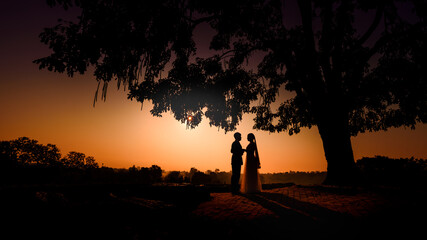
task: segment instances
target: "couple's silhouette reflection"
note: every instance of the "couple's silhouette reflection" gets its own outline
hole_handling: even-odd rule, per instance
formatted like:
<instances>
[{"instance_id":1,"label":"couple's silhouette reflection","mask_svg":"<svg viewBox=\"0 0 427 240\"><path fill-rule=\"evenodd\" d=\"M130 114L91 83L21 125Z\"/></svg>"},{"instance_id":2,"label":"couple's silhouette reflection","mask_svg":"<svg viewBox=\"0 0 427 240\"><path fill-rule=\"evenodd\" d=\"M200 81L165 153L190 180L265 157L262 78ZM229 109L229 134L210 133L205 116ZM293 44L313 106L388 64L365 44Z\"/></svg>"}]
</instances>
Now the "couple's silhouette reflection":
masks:
<instances>
[{"instance_id":1,"label":"couple's silhouette reflection","mask_svg":"<svg viewBox=\"0 0 427 240\"><path fill-rule=\"evenodd\" d=\"M261 192L262 189L259 172L260 164L259 156L256 141L254 134L250 133L248 134L247 139L249 143L245 149L243 149L240 143L241 139L241 135L238 131L234 135L235 140L232 144L231 150L232 156L232 169L231 186L231 190L232 194L245 193L252 193ZM243 164L243 155L246 151L246 161L244 165L243 171L243 175L240 187L239 189L239 183L241 171L241 167Z\"/></svg>"}]
</instances>

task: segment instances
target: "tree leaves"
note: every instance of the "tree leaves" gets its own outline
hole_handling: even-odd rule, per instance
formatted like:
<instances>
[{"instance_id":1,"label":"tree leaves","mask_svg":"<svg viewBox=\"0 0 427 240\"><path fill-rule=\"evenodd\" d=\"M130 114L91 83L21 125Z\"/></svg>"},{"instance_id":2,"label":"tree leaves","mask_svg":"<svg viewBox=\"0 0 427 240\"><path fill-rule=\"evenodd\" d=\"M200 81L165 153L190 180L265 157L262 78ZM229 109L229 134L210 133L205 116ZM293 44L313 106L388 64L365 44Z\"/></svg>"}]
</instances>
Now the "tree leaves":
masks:
<instances>
[{"instance_id":1,"label":"tree leaves","mask_svg":"<svg viewBox=\"0 0 427 240\"><path fill-rule=\"evenodd\" d=\"M49 1L49 5L62 5L65 9L74 4L82 9L82 15L77 23L63 21L40 34L40 40L54 51L51 55L34 61L41 69L46 68L51 71L64 72L71 76L76 73L84 74L93 65L96 80L104 83L102 98L105 100L108 81L115 80L129 90L129 98L141 102L150 101L154 104L151 112L155 117L171 110L176 119L192 128L198 126L204 116L211 125L229 131L233 131L241 120L244 113L255 113L254 128L275 132L287 131L291 134L298 133L302 127L317 125L330 113L338 111L348 120L350 134L355 135L360 132L384 130L390 127L407 126L414 127L417 122L426 122L427 89L425 78L426 33L425 16L425 5L418 1L407 1L401 4L415 9L412 22L408 22L408 16L402 16L395 1L330 1L324 2L298 1L301 24L292 24L287 28L283 21L283 7L279 0L265 1L260 0L242 1L179 1L174 0L152 1ZM211 38L193 35L197 26L210 27L214 34ZM366 29L360 30L359 23L354 21L363 14L373 19ZM196 41L208 41L210 55L197 48ZM279 97L278 93L284 90L294 93L288 98ZM379 34L378 40L373 39L373 33Z\"/></svg>"}]
</instances>

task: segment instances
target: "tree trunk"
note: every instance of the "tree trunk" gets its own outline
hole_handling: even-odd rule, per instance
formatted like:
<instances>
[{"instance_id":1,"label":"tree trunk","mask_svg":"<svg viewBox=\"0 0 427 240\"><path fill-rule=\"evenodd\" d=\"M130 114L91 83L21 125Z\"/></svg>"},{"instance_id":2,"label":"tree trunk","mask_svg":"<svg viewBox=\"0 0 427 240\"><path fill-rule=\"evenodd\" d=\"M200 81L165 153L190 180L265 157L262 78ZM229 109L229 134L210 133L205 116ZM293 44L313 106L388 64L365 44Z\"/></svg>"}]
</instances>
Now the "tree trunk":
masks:
<instances>
[{"instance_id":1,"label":"tree trunk","mask_svg":"<svg viewBox=\"0 0 427 240\"><path fill-rule=\"evenodd\" d=\"M325 155L327 162L327 176L323 184L332 185L351 185L358 184L360 179L359 172L355 164L349 131L348 124L348 118L345 114L339 113L341 109L331 109L331 111L325 111L318 124L318 128L323 144Z\"/></svg>"}]
</instances>

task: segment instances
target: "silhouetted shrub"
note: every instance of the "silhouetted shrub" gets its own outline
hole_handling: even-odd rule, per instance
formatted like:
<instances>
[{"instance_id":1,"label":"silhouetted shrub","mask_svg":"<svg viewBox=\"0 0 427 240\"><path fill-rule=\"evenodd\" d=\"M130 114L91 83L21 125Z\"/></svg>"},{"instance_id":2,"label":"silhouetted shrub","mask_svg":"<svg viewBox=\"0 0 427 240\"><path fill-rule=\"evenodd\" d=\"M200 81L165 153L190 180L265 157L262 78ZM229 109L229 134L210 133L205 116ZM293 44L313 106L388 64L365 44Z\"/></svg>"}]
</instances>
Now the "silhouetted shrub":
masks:
<instances>
[{"instance_id":1,"label":"silhouetted shrub","mask_svg":"<svg viewBox=\"0 0 427 240\"><path fill-rule=\"evenodd\" d=\"M365 157L357 161L356 163L368 183L384 185L393 185L397 186L410 185L426 185L427 181L427 161L423 159L407 158L394 159L382 156L376 156L373 158Z\"/></svg>"},{"instance_id":2,"label":"silhouetted shrub","mask_svg":"<svg viewBox=\"0 0 427 240\"><path fill-rule=\"evenodd\" d=\"M184 176L178 171L171 171L165 176L164 181L168 183L183 183L184 181Z\"/></svg>"},{"instance_id":3,"label":"silhouetted shrub","mask_svg":"<svg viewBox=\"0 0 427 240\"><path fill-rule=\"evenodd\" d=\"M134 183L150 184L160 182L162 181L162 170L159 166L155 165L153 165L149 168L139 167L132 166L134 167L129 168L127 174L129 179L128 180Z\"/></svg>"},{"instance_id":4,"label":"silhouetted shrub","mask_svg":"<svg viewBox=\"0 0 427 240\"><path fill-rule=\"evenodd\" d=\"M210 184L211 182L211 178L212 176L206 174L198 171L199 172L195 172L191 179L191 183L196 185L205 184Z\"/></svg>"}]
</instances>

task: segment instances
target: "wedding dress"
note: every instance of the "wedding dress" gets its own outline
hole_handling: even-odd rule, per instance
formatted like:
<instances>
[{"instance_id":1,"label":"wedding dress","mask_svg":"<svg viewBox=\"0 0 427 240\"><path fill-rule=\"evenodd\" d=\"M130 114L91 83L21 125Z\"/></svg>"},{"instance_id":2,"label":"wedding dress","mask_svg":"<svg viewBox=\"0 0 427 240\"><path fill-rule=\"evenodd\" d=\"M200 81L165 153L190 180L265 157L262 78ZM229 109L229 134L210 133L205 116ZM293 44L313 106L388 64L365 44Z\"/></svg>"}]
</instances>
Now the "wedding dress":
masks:
<instances>
[{"instance_id":1,"label":"wedding dress","mask_svg":"<svg viewBox=\"0 0 427 240\"><path fill-rule=\"evenodd\" d=\"M262 185L260 180L259 169L260 165L258 153L256 143L252 142L247 146L246 151L246 161L244 167L243 175L241 185L241 192L244 193L252 193L261 192L262 190Z\"/></svg>"}]
</instances>

